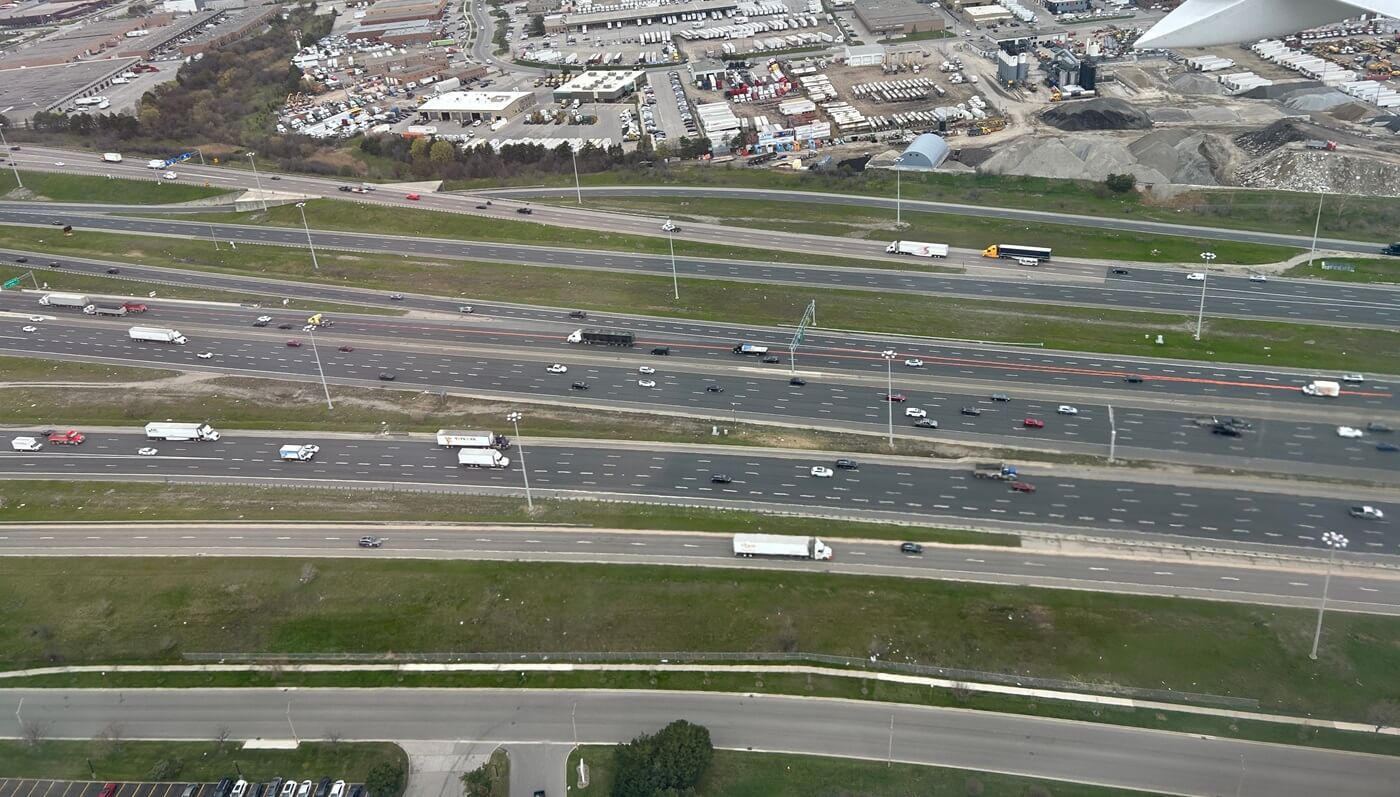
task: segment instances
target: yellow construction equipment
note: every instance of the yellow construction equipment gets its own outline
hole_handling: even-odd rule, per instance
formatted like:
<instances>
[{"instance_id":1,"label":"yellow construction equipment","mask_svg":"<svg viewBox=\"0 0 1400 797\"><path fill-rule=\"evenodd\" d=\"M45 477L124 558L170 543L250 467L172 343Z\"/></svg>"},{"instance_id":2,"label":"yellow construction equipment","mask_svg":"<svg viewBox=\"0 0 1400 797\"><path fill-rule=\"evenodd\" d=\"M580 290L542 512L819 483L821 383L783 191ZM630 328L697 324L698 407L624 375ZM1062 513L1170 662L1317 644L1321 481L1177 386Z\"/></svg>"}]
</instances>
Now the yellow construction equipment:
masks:
<instances>
[{"instance_id":1,"label":"yellow construction equipment","mask_svg":"<svg viewBox=\"0 0 1400 797\"><path fill-rule=\"evenodd\" d=\"M1061 91L1058 87L1052 87L1050 94L1050 102L1060 102L1063 98Z\"/></svg>"}]
</instances>

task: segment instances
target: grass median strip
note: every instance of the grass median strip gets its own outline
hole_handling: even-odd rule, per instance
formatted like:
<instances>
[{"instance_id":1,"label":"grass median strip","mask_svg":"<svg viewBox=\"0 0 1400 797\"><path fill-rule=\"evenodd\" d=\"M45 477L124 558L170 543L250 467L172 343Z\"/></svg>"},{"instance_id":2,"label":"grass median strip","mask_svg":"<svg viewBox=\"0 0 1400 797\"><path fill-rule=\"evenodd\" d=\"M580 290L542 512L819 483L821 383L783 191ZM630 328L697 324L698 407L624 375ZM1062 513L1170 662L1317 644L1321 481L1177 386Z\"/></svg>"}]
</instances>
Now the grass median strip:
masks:
<instances>
[{"instance_id":1,"label":"grass median strip","mask_svg":"<svg viewBox=\"0 0 1400 797\"><path fill-rule=\"evenodd\" d=\"M1016 535L954 529L768 515L764 513L638 504L536 499L534 512L528 512L523 499L485 496L469 497L411 493L389 490L333 493L289 488L41 481L0 481L0 523L73 521L75 508L101 507L103 521L202 521L279 522L302 521L424 522L470 524L525 523L592 528L734 533L743 532L807 535L838 538L906 540L957 545L1018 546Z\"/></svg>"},{"instance_id":2,"label":"grass median strip","mask_svg":"<svg viewBox=\"0 0 1400 797\"><path fill-rule=\"evenodd\" d=\"M175 377L177 372L150 368L119 366L71 361L54 361L32 358L0 356L0 374L4 375L4 384L0 386L0 391L5 390L5 386L20 383L86 382L95 383L142 382ZM12 423L15 421L0 415L0 423Z\"/></svg>"},{"instance_id":3,"label":"grass median strip","mask_svg":"<svg viewBox=\"0 0 1400 797\"><path fill-rule=\"evenodd\" d=\"M710 765L695 789L694 797L838 797L842 795L984 795L988 797L1150 797L1154 793L969 770L813 756L716 750ZM615 769L615 746L587 745L573 751L567 763L572 793L584 797L608 797L611 793ZM580 759L586 762L589 774L588 787L578 787L575 780Z\"/></svg>"},{"instance_id":4,"label":"grass median strip","mask_svg":"<svg viewBox=\"0 0 1400 797\"><path fill-rule=\"evenodd\" d=\"M766 249L676 239L671 243L658 228L656 236L609 232L446 212L368 205L336 200L316 200L306 203L306 220L313 229L351 231L392 230L395 235L432 237L449 240L465 240L616 251L632 254L667 256L673 242L676 256L767 262L782 262L820 265L889 268L934 268L925 264L905 264ZM301 213L290 205L249 212L213 212L180 216L186 220L302 228Z\"/></svg>"},{"instance_id":5,"label":"grass median strip","mask_svg":"<svg viewBox=\"0 0 1400 797\"><path fill-rule=\"evenodd\" d=\"M1343 256L1318 257L1311 266L1305 262L1292 267L1284 272L1284 276L1351 282L1400 284L1400 258L1355 258Z\"/></svg>"},{"instance_id":6,"label":"grass median strip","mask_svg":"<svg viewBox=\"0 0 1400 797\"><path fill-rule=\"evenodd\" d=\"M1372 722L1400 703L1400 683L1390 676L1400 665L1400 649L1383 641L1400 637L1400 618L1337 613L1329 616L1318 662L1307 659L1316 614L1310 611L1136 596L801 572L572 564L365 559L183 558L175 568L167 558L32 558L0 559L7 608L0 620L0 663L15 668L52 663L175 662L183 651L287 653L549 651L802 651L1086 682L1251 698L1263 711Z\"/></svg>"},{"instance_id":7,"label":"grass median strip","mask_svg":"<svg viewBox=\"0 0 1400 797\"><path fill-rule=\"evenodd\" d=\"M215 782L224 777L241 777L253 783L266 782L278 777L301 780L327 778L363 783L370 770L383 763L408 771L407 754L396 744L380 742L303 742L294 749L249 749L232 742L137 741L121 738L119 726L112 733L87 741L42 739L32 746L26 740L0 740L0 776L12 779L98 780L105 781ZM208 735L215 738L218 728L217 717L210 717Z\"/></svg>"},{"instance_id":8,"label":"grass median strip","mask_svg":"<svg viewBox=\"0 0 1400 797\"><path fill-rule=\"evenodd\" d=\"M545 267L428 260L343 252L322 256L320 272L313 272L309 259L289 257L287 248L249 246L217 253L201 241L94 234L55 242L64 251L106 258L118 246L125 257L156 265L392 290L409 285L423 293L593 310L767 325L791 325L800 319L810 300L818 301L824 327L923 336L1032 343L1072 351L1334 370L1400 373L1400 332L1207 317L1201 342L1192 339L1195 318L1183 315L917 295L696 279L681 279L680 302L673 300L672 281L667 277ZM0 227L0 244L34 246L32 230ZM49 274L56 289L79 286L58 282ZM1164 335L1165 345L1154 344L1156 334Z\"/></svg>"},{"instance_id":9,"label":"grass median strip","mask_svg":"<svg viewBox=\"0 0 1400 797\"><path fill-rule=\"evenodd\" d=\"M893 213L877 209L846 205L691 197L654 197L644 198L602 197L591 200L588 207L652 214L670 213L675 220L706 222L818 235L839 235L884 241L903 239L945 243L955 247L981 249L995 243L1019 243L1053 248L1057 256L1096 258L1153 263L1197 263L1202 246L1199 241L1176 236L1139 234L1057 224L1041 224L1028 231L1024 222L904 210L902 214L903 229L895 229ZM1219 264L1257 264L1281 262L1299 253L1296 249L1269 245L1220 241L1210 244ZM941 262L956 266L963 261L956 257ZM555 197L550 202L563 205L567 200Z\"/></svg>"},{"instance_id":10,"label":"grass median strip","mask_svg":"<svg viewBox=\"0 0 1400 797\"><path fill-rule=\"evenodd\" d=\"M20 172L28 198L59 202L132 204L145 205L175 204L224 195L230 193L225 189L188 182L166 181L149 181L21 170ZM10 194L18 188L13 171L6 167L0 174L0 196ZM52 209L56 219L63 219L64 209L57 207Z\"/></svg>"}]
</instances>

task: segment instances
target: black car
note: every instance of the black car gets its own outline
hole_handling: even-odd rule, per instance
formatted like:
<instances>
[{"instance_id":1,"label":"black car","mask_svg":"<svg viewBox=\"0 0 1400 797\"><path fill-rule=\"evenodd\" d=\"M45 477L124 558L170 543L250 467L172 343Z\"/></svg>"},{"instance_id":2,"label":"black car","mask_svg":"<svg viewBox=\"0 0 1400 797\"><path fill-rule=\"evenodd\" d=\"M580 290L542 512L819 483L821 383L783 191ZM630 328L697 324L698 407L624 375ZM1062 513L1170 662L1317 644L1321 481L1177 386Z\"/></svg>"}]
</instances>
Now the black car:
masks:
<instances>
[{"instance_id":1,"label":"black car","mask_svg":"<svg viewBox=\"0 0 1400 797\"><path fill-rule=\"evenodd\" d=\"M277 326L278 330L289 330L294 329L294 325L290 323L284 323Z\"/></svg>"},{"instance_id":2,"label":"black car","mask_svg":"<svg viewBox=\"0 0 1400 797\"><path fill-rule=\"evenodd\" d=\"M1124 382L1131 384L1138 384L1143 382L1142 377L1137 375L1128 375L1124 377Z\"/></svg>"},{"instance_id":3,"label":"black car","mask_svg":"<svg viewBox=\"0 0 1400 797\"><path fill-rule=\"evenodd\" d=\"M767 364L773 364L780 363L781 361L780 357L773 355L764 356L760 361Z\"/></svg>"},{"instance_id":4,"label":"black car","mask_svg":"<svg viewBox=\"0 0 1400 797\"><path fill-rule=\"evenodd\" d=\"M587 382L581 381L576 381L571 384L571 389L576 390L586 390L590 388Z\"/></svg>"},{"instance_id":5,"label":"black car","mask_svg":"<svg viewBox=\"0 0 1400 797\"><path fill-rule=\"evenodd\" d=\"M24 256L20 256L15 258L15 262L20 263L28 263L28 258Z\"/></svg>"},{"instance_id":6,"label":"black car","mask_svg":"<svg viewBox=\"0 0 1400 797\"><path fill-rule=\"evenodd\" d=\"M231 791L234 782L232 778L226 777L217 782L209 796L210 797L227 797Z\"/></svg>"},{"instance_id":7,"label":"black car","mask_svg":"<svg viewBox=\"0 0 1400 797\"><path fill-rule=\"evenodd\" d=\"M1376 444L1376 450L1384 452L1393 452L1400 450L1400 446L1398 446L1394 443L1388 442L1380 442Z\"/></svg>"},{"instance_id":8,"label":"black car","mask_svg":"<svg viewBox=\"0 0 1400 797\"><path fill-rule=\"evenodd\" d=\"M669 356L671 348L664 346L652 348L650 354L658 356Z\"/></svg>"},{"instance_id":9,"label":"black car","mask_svg":"<svg viewBox=\"0 0 1400 797\"><path fill-rule=\"evenodd\" d=\"M268 326L269 322L265 321L256 321L251 324L255 327L264 327Z\"/></svg>"},{"instance_id":10,"label":"black car","mask_svg":"<svg viewBox=\"0 0 1400 797\"><path fill-rule=\"evenodd\" d=\"M323 777L319 783L315 793L315 797L328 797L333 782L331 778L327 777Z\"/></svg>"},{"instance_id":11,"label":"black car","mask_svg":"<svg viewBox=\"0 0 1400 797\"><path fill-rule=\"evenodd\" d=\"M920 418L913 423L915 427L936 429L939 428L937 421L927 418Z\"/></svg>"},{"instance_id":12,"label":"black car","mask_svg":"<svg viewBox=\"0 0 1400 797\"><path fill-rule=\"evenodd\" d=\"M573 310L569 312L569 317L575 319L584 319L588 317L586 311L578 310Z\"/></svg>"},{"instance_id":13,"label":"black car","mask_svg":"<svg viewBox=\"0 0 1400 797\"><path fill-rule=\"evenodd\" d=\"M1366 427L1367 431L1383 433L1388 433L1394 431L1389 425L1379 422L1369 422Z\"/></svg>"},{"instance_id":14,"label":"black car","mask_svg":"<svg viewBox=\"0 0 1400 797\"><path fill-rule=\"evenodd\" d=\"M968 407L966 406L961 408L961 414L967 416L980 416L982 413L982 409L975 407Z\"/></svg>"},{"instance_id":15,"label":"black car","mask_svg":"<svg viewBox=\"0 0 1400 797\"><path fill-rule=\"evenodd\" d=\"M1214 434L1230 437L1241 437L1244 431L1232 425L1219 424L1211 427Z\"/></svg>"},{"instance_id":16,"label":"black car","mask_svg":"<svg viewBox=\"0 0 1400 797\"><path fill-rule=\"evenodd\" d=\"M724 393L724 388L720 386L716 385L709 385L705 387L706 392L715 393Z\"/></svg>"},{"instance_id":17,"label":"black car","mask_svg":"<svg viewBox=\"0 0 1400 797\"><path fill-rule=\"evenodd\" d=\"M523 214L528 215L533 213L532 209L528 207L520 207L522 208L517 208L516 212L519 214Z\"/></svg>"},{"instance_id":18,"label":"black car","mask_svg":"<svg viewBox=\"0 0 1400 797\"><path fill-rule=\"evenodd\" d=\"M281 787L284 781L279 777L273 779L268 785L267 793L268 797L278 797Z\"/></svg>"},{"instance_id":19,"label":"black car","mask_svg":"<svg viewBox=\"0 0 1400 797\"><path fill-rule=\"evenodd\" d=\"M53 226L64 226L65 222L61 220L51 220L50 224Z\"/></svg>"},{"instance_id":20,"label":"black car","mask_svg":"<svg viewBox=\"0 0 1400 797\"><path fill-rule=\"evenodd\" d=\"M1008 394L1001 393L995 393L991 395L991 400L995 402L1008 402L1012 400Z\"/></svg>"},{"instance_id":21,"label":"black car","mask_svg":"<svg viewBox=\"0 0 1400 797\"><path fill-rule=\"evenodd\" d=\"M181 793L181 797L195 797L198 793L201 787L200 784L191 783L185 786Z\"/></svg>"},{"instance_id":22,"label":"black car","mask_svg":"<svg viewBox=\"0 0 1400 797\"><path fill-rule=\"evenodd\" d=\"M342 192L349 192L352 190L351 186L345 185L341 185L343 186L339 186L338 190Z\"/></svg>"},{"instance_id":23,"label":"black car","mask_svg":"<svg viewBox=\"0 0 1400 797\"><path fill-rule=\"evenodd\" d=\"M378 379L382 381L394 381L397 377L392 373L382 372L378 375Z\"/></svg>"},{"instance_id":24,"label":"black car","mask_svg":"<svg viewBox=\"0 0 1400 797\"><path fill-rule=\"evenodd\" d=\"M60 268L62 264L58 261L51 261L46 265L51 268Z\"/></svg>"},{"instance_id":25,"label":"black car","mask_svg":"<svg viewBox=\"0 0 1400 797\"><path fill-rule=\"evenodd\" d=\"M800 377L793 377L789 379L789 384L793 386L804 386L807 384L806 380Z\"/></svg>"},{"instance_id":26,"label":"black car","mask_svg":"<svg viewBox=\"0 0 1400 797\"><path fill-rule=\"evenodd\" d=\"M120 273L120 269L116 268L110 268L106 270L107 274L115 275Z\"/></svg>"},{"instance_id":27,"label":"black car","mask_svg":"<svg viewBox=\"0 0 1400 797\"><path fill-rule=\"evenodd\" d=\"M1249 429L1253 427L1253 424L1244 419L1236 417L1227 417L1219 420L1219 423L1243 429Z\"/></svg>"},{"instance_id":28,"label":"black car","mask_svg":"<svg viewBox=\"0 0 1400 797\"><path fill-rule=\"evenodd\" d=\"M354 785L349 791L348 797L365 797L364 787L361 785Z\"/></svg>"},{"instance_id":29,"label":"black car","mask_svg":"<svg viewBox=\"0 0 1400 797\"><path fill-rule=\"evenodd\" d=\"M264 783L259 783L250 791L250 797L264 797L267 791L268 784Z\"/></svg>"},{"instance_id":30,"label":"black car","mask_svg":"<svg viewBox=\"0 0 1400 797\"><path fill-rule=\"evenodd\" d=\"M475 208L479 210L484 210L488 208L488 206L484 205L476 205Z\"/></svg>"},{"instance_id":31,"label":"black car","mask_svg":"<svg viewBox=\"0 0 1400 797\"><path fill-rule=\"evenodd\" d=\"M901 543L900 551L904 553L919 554L923 553L923 548L921 544L910 542Z\"/></svg>"},{"instance_id":32,"label":"black car","mask_svg":"<svg viewBox=\"0 0 1400 797\"><path fill-rule=\"evenodd\" d=\"M728 484L732 482L731 477L725 474L712 474L710 481L713 483L722 484Z\"/></svg>"},{"instance_id":33,"label":"black car","mask_svg":"<svg viewBox=\"0 0 1400 797\"><path fill-rule=\"evenodd\" d=\"M839 469L852 470L859 470L859 464L857 461L847 458L840 458L835 461L835 467Z\"/></svg>"},{"instance_id":34,"label":"black car","mask_svg":"<svg viewBox=\"0 0 1400 797\"><path fill-rule=\"evenodd\" d=\"M1111 270L1111 275L1124 276L1130 275L1131 272L1129 270L1121 268L1115 268Z\"/></svg>"}]
</instances>

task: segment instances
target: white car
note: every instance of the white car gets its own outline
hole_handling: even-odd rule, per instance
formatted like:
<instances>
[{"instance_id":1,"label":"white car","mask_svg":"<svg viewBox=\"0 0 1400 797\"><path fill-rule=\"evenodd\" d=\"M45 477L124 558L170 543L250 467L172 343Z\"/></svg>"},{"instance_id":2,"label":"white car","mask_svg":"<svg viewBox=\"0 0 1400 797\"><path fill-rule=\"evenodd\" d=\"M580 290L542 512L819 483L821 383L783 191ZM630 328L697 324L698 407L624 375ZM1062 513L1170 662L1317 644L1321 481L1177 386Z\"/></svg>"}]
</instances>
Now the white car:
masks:
<instances>
[{"instance_id":1,"label":"white car","mask_svg":"<svg viewBox=\"0 0 1400 797\"><path fill-rule=\"evenodd\" d=\"M155 456L158 452L157 448L146 447L138 450L138 455L143 456Z\"/></svg>"},{"instance_id":2,"label":"white car","mask_svg":"<svg viewBox=\"0 0 1400 797\"><path fill-rule=\"evenodd\" d=\"M214 355L212 352L206 351L205 352L201 352L196 355L198 359L212 359Z\"/></svg>"},{"instance_id":3,"label":"white car","mask_svg":"<svg viewBox=\"0 0 1400 797\"><path fill-rule=\"evenodd\" d=\"M317 329L317 325L311 324L307 324L302 327L304 332L312 332Z\"/></svg>"},{"instance_id":4,"label":"white car","mask_svg":"<svg viewBox=\"0 0 1400 797\"><path fill-rule=\"evenodd\" d=\"M656 373L655 368L648 366L641 366L638 370L639 373L645 375L651 375Z\"/></svg>"},{"instance_id":5,"label":"white car","mask_svg":"<svg viewBox=\"0 0 1400 797\"><path fill-rule=\"evenodd\" d=\"M638 380L638 386L645 388L651 388L656 387L656 381L648 379Z\"/></svg>"},{"instance_id":6,"label":"white car","mask_svg":"<svg viewBox=\"0 0 1400 797\"><path fill-rule=\"evenodd\" d=\"M1253 283L1264 283L1268 281L1267 275L1261 274L1251 274L1249 277L1249 281Z\"/></svg>"},{"instance_id":7,"label":"white car","mask_svg":"<svg viewBox=\"0 0 1400 797\"><path fill-rule=\"evenodd\" d=\"M1064 415L1078 415L1078 409L1071 405L1059 405L1057 409L1057 413Z\"/></svg>"},{"instance_id":8,"label":"white car","mask_svg":"<svg viewBox=\"0 0 1400 797\"><path fill-rule=\"evenodd\" d=\"M905 409L905 413L906 417L921 418L927 417L926 411L920 408L910 407Z\"/></svg>"},{"instance_id":9,"label":"white car","mask_svg":"<svg viewBox=\"0 0 1400 797\"><path fill-rule=\"evenodd\" d=\"M1204 281L1206 278L1206 274L1203 272L1194 272L1187 275L1187 281Z\"/></svg>"},{"instance_id":10,"label":"white car","mask_svg":"<svg viewBox=\"0 0 1400 797\"><path fill-rule=\"evenodd\" d=\"M1365 381L1364 375L1359 373L1349 373L1342 376L1342 381L1350 383L1361 383Z\"/></svg>"},{"instance_id":11,"label":"white car","mask_svg":"<svg viewBox=\"0 0 1400 797\"><path fill-rule=\"evenodd\" d=\"M54 165L58 167L62 167L66 165L66 163L62 161L56 161L55 160Z\"/></svg>"},{"instance_id":12,"label":"white car","mask_svg":"<svg viewBox=\"0 0 1400 797\"><path fill-rule=\"evenodd\" d=\"M924 367L924 362L920 359L906 359L903 364L907 367Z\"/></svg>"},{"instance_id":13,"label":"white car","mask_svg":"<svg viewBox=\"0 0 1400 797\"><path fill-rule=\"evenodd\" d=\"M567 373L568 370L566 366L557 363L547 367L547 372L553 374L562 374Z\"/></svg>"},{"instance_id":14,"label":"white car","mask_svg":"<svg viewBox=\"0 0 1400 797\"><path fill-rule=\"evenodd\" d=\"M1337 429L1337 435L1343 438L1354 439L1363 437L1363 432L1359 429L1353 427L1343 426L1339 426Z\"/></svg>"},{"instance_id":15,"label":"white car","mask_svg":"<svg viewBox=\"0 0 1400 797\"><path fill-rule=\"evenodd\" d=\"M811 468L810 473L812 477L825 478L829 478L834 475L834 471L830 468L822 466L815 466Z\"/></svg>"},{"instance_id":16,"label":"white car","mask_svg":"<svg viewBox=\"0 0 1400 797\"><path fill-rule=\"evenodd\" d=\"M268 323L274 319L270 316L264 315L258 317L257 321L261 323Z\"/></svg>"},{"instance_id":17,"label":"white car","mask_svg":"<svg viewBox=\"0 0 1400 797\"><path fill-rule=\"evenodd\" d=\"M674 225L672 221L668 219L662 226L661 231L672 232L676 230L676 225Z\"/></svg>"},{"instance_id":18,"label":"white car","mask_svg":"<svg viewBox=\"0 0 1400 797\"><path fill-rule=\"evenodd\" d=\"M32 326L26 326L22 328L22 331L26 333L33 333L38 331L38 327Z\"/></svg>"},{"instance_id":19,"label":"white car","mask_svg":"<svg viewBox=\"0 0 1400 797\"><path fill-rule=\"evenodd\" d=\"M310 444L308 445L304 445L303 449L313 454L319 453L320 449L318 445Z\"/></svg>"},{"instance_id":20,"label":"white car","mask_svg":"<svg viewBox=\"0 0 1400 797\"><path fill-rule=\"evenodd\" d=\"M46 320L44 316L34 315L35 316L30 316L28 320L35 323L42 322Z\"/></svg>"},{"instance_id":21,"label":"white car","mask_svg":"<svg viewBox=\"0 0 1400 797\"><path fill-rule=\"evenodd\" d=\"M162 174L163 179L168 180L175 180L178 176L176 172L172 171L167 171Z\"/></svg>"},{"instance_id":22,"label":"white car","mask_svg":"<svg viewBox=\"0 0 1400 797\"><path fill-rule=\"evenodd\" d=\"M343 780L336 780L334 783L330 792L329 797L345 797L346 782Z\"/></svg>"},{"instance_id":23,"label":"white car","mask_svg":"<svg viewBox=\"0 0 1400 797\"><path fill-rule=\"evenodd\" d=\"M1377 520L1384 519L1385 515L1382 510L1371 506L1354 506L1349 509L1349 513L1351 517L1365 519L1375 519Z\"/></svg>"}]
</instances>

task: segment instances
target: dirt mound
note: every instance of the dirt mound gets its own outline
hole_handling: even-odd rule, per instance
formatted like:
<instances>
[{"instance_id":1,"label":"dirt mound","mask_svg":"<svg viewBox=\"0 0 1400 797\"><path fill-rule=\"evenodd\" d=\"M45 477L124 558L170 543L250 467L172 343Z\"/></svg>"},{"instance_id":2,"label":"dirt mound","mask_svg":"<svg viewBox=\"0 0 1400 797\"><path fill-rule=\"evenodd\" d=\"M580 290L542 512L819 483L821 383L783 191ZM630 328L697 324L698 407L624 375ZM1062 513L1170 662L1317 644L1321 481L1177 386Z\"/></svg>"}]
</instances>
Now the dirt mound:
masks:
<instances>
[{"instance_id":1,"label":"dirt mound","mask_svg":"<svg viewBox=\"0 0 1400 797\"><path fill-rule=\"evenodd\" d=\"M999 148L978 167L980 172L1101 181L1111 173L1132 173L1143 183L1179 183L1195 185L1222 185L1233 164L1235 153L1227 140L1213 134L1184 129L1152 131L1135 139L1109 134L1086 133L1047 139L1022 138Z\"/></svg>"},{"instance_id":2,"label":"dirt mound","mask_svg":"<svg viewBox=\"0 0 1400 797\"><path fill-rule=\"evenodd\" d=\"M1302 131L1294 121L1285 119L1273 123L1262 129L1237 135L1234 139L1235 144L1245 151L1253 155L1261 155L1293 142L1306 140L1312 137Z\"/></svg>"},{"instance_id":3,"label":"dirt mound","mask_svg":"<svg viewBox=\"0 0 1400 797\"><path fill-rule=\"evenodd\" d=\"M1152 121L1146 114L1131 104L1121 99L1101 97L1082 101L1067 101L1045 112L1042 117L1046 123L1065 131L1119 130L1148 129L1152 127Z\"/></svg>"},{"instance_id":4,"label":"dirt mound","mask_svg":"<svg viewBox=\"0 0 1400 797\"><path fill-rule=\"evenodd\" d=\"M1224 89L1219 80L1202 73L1192 71L1175 76L1167 81L1172 90L1178 93L1194 95L1224 95Z\"/></svg>"},{"instance_id":5,"label":"dirt mound","mask_svg":"<svg viewBox=\"0 0 1400 797\"><path fill-rule=\"evenodd\" d=\"M1400 165L1365 156L1354 156L1342 153L1278 149L1238 170L1235 177L1238 184L1247 187L1309 192L1344 190L1348 193L1373 196L1400 196Z\"/></svg>"}]
</instances>

